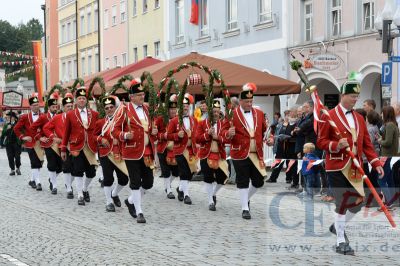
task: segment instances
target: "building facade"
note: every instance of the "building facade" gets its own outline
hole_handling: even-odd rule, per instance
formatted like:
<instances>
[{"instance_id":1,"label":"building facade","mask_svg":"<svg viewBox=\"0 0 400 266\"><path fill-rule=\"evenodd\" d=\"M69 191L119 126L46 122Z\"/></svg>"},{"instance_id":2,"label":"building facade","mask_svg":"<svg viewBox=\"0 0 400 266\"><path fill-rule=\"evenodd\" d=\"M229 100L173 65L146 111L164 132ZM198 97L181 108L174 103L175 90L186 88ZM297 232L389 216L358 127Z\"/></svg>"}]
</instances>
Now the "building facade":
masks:
<instances>
[{"instance_id":1,"label":"building facade","mask_svg":"<svg viewBox=\"0 0 400 266\"><path fill-rule=\"evenodd\" d=\"M77 37L77 5L76 1L72 0L59 0L58 3L58 38L59 42L58 46L59 52L59 78L62 83L64 83L76 78L78 76L77 71ZM54 34L52 31L50 35Z\"/></svg>"},{"instance_id":2,"label":"building facade","mask_svg":"<svg viewBox=\"0 0 400 266\"><path fill-rule=\"evenodd\" d=\"M125 66L129 63L128 50L128 26L127 3L128 0L103 0L101 6L101 39L102 70L113 68L120 66Z\"/></svg>"},{"instance_id":3,"label":"building facade","mask_svg":"<svg viewBox=\"0 0 400 266\"><path fill-rule=\"evenodd\" d=\"M165 12L167 1L155 0L127 0L128 4L127 15L128 19L129 57L129 62L132 63L139 61L150 55L155 58L163 60L169 59L166 53L166 33L167 29L166 25Z\"/></svg>"},{"instance_id":4,"label":"building facade","mask_svg":"<svg viewBox=\"0 0 400 266\"><path fill-rule=\"evenodd\" d=\"M99 0L78 0L77 3L77 13L78 21L77 25L78 41L78 72L80 77L84 77L100 71L100 64L99 45L100 41L99 37Z\"/></svg>"},{"instance_id":5,"label":"building facade","mask_svg":"<svg viewBox=\"0 0 400 266\"><path fill-rule=\"evenodd\" d=\"M237 0L217 1L199 0L199 12L198 25L190 23L191 8L192 0L168 0L169 41L168 50L171 58L189 53L193 51L247 66L278 76L286 78L288 73L287 38L287 24L284 18L287 17L287 0L259 0L255 1ZM271 120L273 111L278 111L286 105L285 97L269 96L267 97L255 97L255 104L261 107Z\"/></svg>"},{"instance_id":6,"label":"building facade","mask_svg":"<svg viewBox=\"0 0 400 266\"><path fill-rule=\"evenodd\" d=\"M56 1L46 0L45 5L41 6L45 9L45 30L46 34L45 39L45 48L44 52L46 60L46 71L44 80L46 81L45 89L49 89L60 81L59 74L59 49L58 18L58 4Z\"/></svg>"},{"instance_id":7,"label":"building facade","mask_svg":"<svg viewBox=\"0 0 400 266\"><path fill-rule=\"evenodd\" d=\"M385 0L330 0L324 1L312 0L293 1L290 6L291 14L289 15L290 33L288 52L289 56L305 63L306 67L306 73L312 85L317 85L321 99L330 109L339 102L339 88L348 77L349 73L353 71L361 73L361 85L362 89L357 107L361 107L364 100L369 99L375 99L379 111L382 105L390 103L390 94L386 100L382 98L381 79L381 63L387 61L387 54L382 54L382 42L376 39L380 36L374 26L374 21L379 11L382 11ZM309 99L309 95L303 89L301 95L294 95L289 97L290 104L300 104ZM295 72L291 71L289 75L291 80L299 82L299 78ZM392 102L397 100L397 92L394 88L392 92ZM395 80L392 87L398 87Z\"/></svg>"}]
</instances>

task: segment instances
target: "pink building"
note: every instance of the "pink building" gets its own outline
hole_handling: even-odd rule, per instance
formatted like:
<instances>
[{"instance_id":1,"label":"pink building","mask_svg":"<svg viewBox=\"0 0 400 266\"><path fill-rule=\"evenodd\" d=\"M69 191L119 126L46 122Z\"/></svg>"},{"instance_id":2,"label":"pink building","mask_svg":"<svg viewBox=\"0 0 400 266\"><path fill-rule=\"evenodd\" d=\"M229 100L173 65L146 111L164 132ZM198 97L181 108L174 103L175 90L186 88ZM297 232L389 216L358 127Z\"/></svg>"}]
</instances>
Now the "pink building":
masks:
<instances>
[{"instance_id":1,"label":"pink building","mask_svg":"<svg viewBox=\"0 0 400 266\"><path fill-rule=\"evenodd\" d=\"M58 13L57 9L58 2L51 0L46 0L44 6L41 7L45 9L46 21L45 29L46 35L46 52L45 56L47 59L47 83L45 87L48 90L60 81L59 74L59 51L58 44L59 46L58 33ZM45 76L45 83L46 81L46 74Z\"/></svg>"},{"instance_id":2,"label":"pink building","mask_svg":"<svg viewBox=\"0 0 400 266\"><path fill-rule=\"evenodd\" d=\"M119 66L122 67L128 65L128 19L127 0L101 0L101 18L100 29L102 33L101 36L101 58L102 62L101 66L101 70L114 68Z\"/></svg>"},{"instance_id":3,"label":"pink building","mask_svg":"<svg viewBox=\"0 0 400 266\"><path fill-rule=\"evenodd\" d=\"M327 1L313 0L303 0L301 1L293 1L289 13L289 36L288 49L289 55L303 62L307 59L308 67L306 73L312 85L317 85L321 99L330 107L336 105L339 100L339 88L352 70L362 74L361 79L362 90L357 108L362 106L364 99L375 99L377 106L378 112L382 105L397 101L397 81L393 82L392 95L386 93L382 98L381 77L381 64L388 60L387 55L382 53L382 41L376 40L379 36L378 32L374 27L374 21L378 13L382 11L385 0L331 0ZM304 91L299 95L289 96L288 104L301 104L310 98ZM289 79L300 82L297 74L289 69Z\"/></svg>"}]
</instances>

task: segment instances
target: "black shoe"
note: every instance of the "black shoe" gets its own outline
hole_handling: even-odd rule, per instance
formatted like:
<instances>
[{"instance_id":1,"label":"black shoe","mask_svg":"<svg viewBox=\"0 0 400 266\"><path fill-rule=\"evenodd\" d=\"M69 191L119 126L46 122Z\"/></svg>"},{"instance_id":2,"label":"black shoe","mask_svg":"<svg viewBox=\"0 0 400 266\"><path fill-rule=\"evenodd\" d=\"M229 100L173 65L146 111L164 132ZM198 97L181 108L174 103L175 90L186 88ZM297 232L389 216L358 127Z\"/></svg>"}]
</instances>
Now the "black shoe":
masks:
<instances>
[{"instance_id":1,"label":"black shoe","mask_svg":"<svg viewBox=\"0 0 400 266\"><path fill-rule=\"evenodd\" d=\"M265 181L267 183L277 183L277 180L274 180L270 178Z\"/></svg>"},{"instance_id":2,"label":"black shoe","mask_svg":"<svg viewBox=\"0 0 400 266\"><path fill-rule=\"evenodd\" d=\"M54 190L53 189L53 185L50 180L49 178L48 180L50 185L49 186L50 191Z\"/></svg>"},{"instance_id":3,"label":"black shoe","mask_svg":"<svg viewBox=\"0 0 400 266\"><path fill-rule=\"evenodd\" d=\"M243 210L242 214L242 218L245 219L251 219L251 216L249 211L247 210Z\"/></svg>"},{"instance_id":4,"label":"black shoe","mask_svg":"<svg viewBox=\"0 0 400 266\"><path fill-rule=\"evenodd\" d=\"M83 191L83 195L85 202L90 202L90 196L88 191Z\"/></svg>"},{"instance_id":5,"label":"black shoe","mask_svg":"<svg viewBox=\"0 0 400 266\"><path fill-rule=\"evenodd\" d=\"M83 197L82 196L78 196L78 205L86 206L85 205L85 201Z\"/></svg>"},{"instance_id":6,"label":"black shoe","mask_svg":"<svg viewBox=\"0 0 400 266\"><path fill-rule=\"evenodd\" d=\"M57 188L53 188L51 192L51 194L56 195L57 193Z\"/></svg>"},{"instance_id":7,"label":"black shoe","mask_svg":"<svg viewBox=\"0 0 400 266\"><path fill-rule=\"evenodd\" d=\"M28 185L29 184L30 187L31 185L31 188L36 189L36 185L35 181L29 181Z\"/></svg>"},{"instance_id":8,"label":"black shoe","mask_svg":"<svg viewBox=\"0 0 400 266\"><path fill-rule=\"evenodd\" d=\"M130 214L133 218L137 218L136 210L134 204L130 204L128 200L129 199L125 199L125 201L124 201L126 205L128 208L128 210Z\"/></svg>"},{"instance_id":9,"label":"black shoe","mask_svg":"<svg viewBox=\"0 0 400 266\"><path fill-rule=\"evenodd\" d=\"M11 176L15 176L15 172L16 171L12 170L9 175Z\"/></svg>"},{"instance_id":10,"label":"black shoe","mask_svg":"<svg viewBox=\"0 0 400 266\"><path fill-rule=\"evenodd\" d=\"M42 187L40 183L39 182L36 186L36 190L38 191L42 191Z\"/></svg>"},{"instance_id":11,"label":"black shoe","mask_svg":"<svg viewBox=\"0 0 400 266\"><path fill-rule=\"evenodd\" d=\"M175 195L171 192L170 191L167 195L167 198L170 199L175 199Z\"/></svg>"},{"instance_id":12,"label":"black shoe","mask_svg":"<svg viewBox=\"0 0 400 266\"><path fill-rule=\"evenodd\" d=\"M111 197L115 205L115 206L120 207L121 207L122 204L121 203L119 196L118 195L114 197L112 195Z\"/></svg>"},{"instance_id":13,"label":"black shoe","mask_svg":"<svg viewBox=\"0 0 400 266\"><path fill-rule=\"evenodd\" d=\"M216 211L216 208L214 203L210 203L212 204L209 204L209 210L212 211Z\"/></svg>"},{"instance_id":14,"label":"black shoe","mask_svg":"<svg viewBox=\"0 0 400 266\"><path fill-rule=\"evenodd\" d=\"M139 213L137 219L137 223L146 223L146 221L143 214L141 213Z\"/></svg>"},{"instance_id":15,"label":"black shoe","mask_svg":"<svg viewBox=\"0 0 400 266\"><path fill-rule=\"evenodd\" d=\"M332 234L336 235L336 230L335 225L333 222L332 224L329 228L329 230ZM345 232L344 233L344 237L347 244L349 244L349 240Z\"/></svg>"},{"instance_id":16,"label":"black shoe","mask_svg":"<svg viewBox=\"0 0 400 266\"><path fill-rule=\"evenodd\" d=\"M106 211L109 212L115 212L115 207L113 203L110 203L106 205Z\"/></svg>"},{"instance_id":17,"label":"black shoe","mask_svg":"<svg viewBox=\"0 0 400 266\"><path fill-rule=\"evenodd\" d=\"M73 199L74 198L73 191L68 191L67 194L67 199Z\"/></svg>"},{"instance_id":18,"label":"black shoe","mask_svg":"<svg viewBox=\"0 0 400 266\"><path fill-rule=\"evenodd\" d=\"M178 199L179 201L183 201L184 199L184 195L183 191L181 191L180 192L179 187L177 187L176 190L178 194Z\"/></svg>"},{"instance_id":19,"label":"black shoe","mask_svg":"<svg viewBox=\"0 0 400 266\"><path fill-rule=\"evenodd\" d=\"M216 206L217 201L216 196L215 194L213 197L214 206L215 205Z\"/></svg>"},{"instance_id":20,"label":"black shoe","mask_svg":"<svg viewBox=\"0 0 400 266\"><path fill-rule=\"evenodd\" d=\"M289 184L291 183L291 180L286 180L286 183Z\"/></svg>"},{"instance_id":21,"label":"black shoe","mask_svg":"<svg viewBox=\"0 0 400 266\"><path fill-rule=\"evenodd\" d=\"M190 205L192 204L191 198L189 196L185 196L184 199L184 203Z\"/></svg>"},{"instance_id":22,"label":"black shoe","mask_svg":"<svg viewBox=\"0 0 400 266\"><path fill-rule=\"evenodd\" d=\"M344 243L339 243L339 246L336 246L336 253L338 253L344 255L354 255L354 250L350 247L349 243L348 243L342 242Z\"/></svg>"},{"instance_id":23,"label":"black shoe","mask_svg":"<svg viewBox=\"0 0 400 266\"><path fill-rule=\"evenodd\" d=\"M19 168L17 168L16 171L17 175L21 175L21 172Z\"/></svg>"}]
</instances>

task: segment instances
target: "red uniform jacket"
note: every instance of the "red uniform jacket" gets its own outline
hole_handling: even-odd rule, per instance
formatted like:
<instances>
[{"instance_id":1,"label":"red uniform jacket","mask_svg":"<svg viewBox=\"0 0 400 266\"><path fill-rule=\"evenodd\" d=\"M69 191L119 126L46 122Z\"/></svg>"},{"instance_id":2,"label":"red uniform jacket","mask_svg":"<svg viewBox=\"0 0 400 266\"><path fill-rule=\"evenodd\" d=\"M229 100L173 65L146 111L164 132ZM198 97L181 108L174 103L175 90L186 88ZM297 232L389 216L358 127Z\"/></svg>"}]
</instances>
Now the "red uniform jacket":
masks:
<instances>
[{"instance_id":1,"label":"red uniform jacket","mask_svg":"<svg viewBox=\"0 0 400 266\"><path fill-rule=\"evenodd\" d=\"M198 151L197 156L198 154L199 159L204 159L208 157L210 153L212 140L212 136L208 134L208 130L211 126L209 121L210 120L206 119L198 123L196 134L196 142L198 145ZM216 133L218 137L218 141L217 139L219 154L221 159L226 159L226 155L225 148L224 144L229 142L227 138L221 133L229 129L229 124L227 120L218 120L216 124L217 124L217 128Z\"/></svg>"},{"instance_id":2,"label":"red uniform jacket","mask_svg":"<svg viewBox=\"0 0 400 266\"><path fill-rule=\"evenodd\" d=\"M157 139L157 152L159 153L163 153L165 150L167 146L168 141L166 137L167 126L169 126L164 123L164 119L163 116L156 117L155 124L158 130Z\"/></svg>"},{"instance_id":3,"label":"red uniform jacket","mask_svg":"<svg viewBox=\"0 0 400 266\"><path fill-rule=\"evenodd\" d=\"M365 154L370 164L375 168L382 165L381 164L371 142L365 122L361 115L354 111L353 112L357 135L357 142L353 143L350 127L342 110L338 105L335 108L329 111L330 116L337 126L342 136L346 137L351 149L356 145L357 151L357 155L359 162L362 162L362 154ZM317 143L318 147L326 151L326 171L339 171L343 169L351 158L347 153L346 149L338 150L338 142L341 137L335 133L335 131L329 123L330 122L318 123L319 129ZM327 116L325 115L321 118L327 122Z\"/></svg>"},{"instance_id":4,"label":"red uniform jacket","mask_svg":"<svg viewBox=\"0 0 400 266\"><path fill-rule=\"evenodd\" d=\"M29 136L33 139L32 140L31 142L24 142L24 146L27 148L33 148L35 145L36 140L35 139L36 132L32 132L31 125L34 123L32 117L32 112L27 113L29 114L22 114L14 128L14 131L17 137L18 137L21 141L24 136Z\"/></svg>"},{"instance_id":5,"label":"red uniform jacket","mask_svg":"<svg viewBox=\"0 0 400 266\"><path fill-rule=\"evenodd\" d=\"M110 131L105 132L104 136L100 135L102 134L102 129L105 124L107 118L102 118L96 122L95 132L94 132L96 139L96 140L98 147L99 156L102 157L107 156L112 150L113 152L116 147L119 153L119 145L114 145L114 139L111 134ZM106 139L109 143L109 147L102 145L102 139Z\"/></svg>"},{"instance_id":6,"label":"red uniform jacket","mask_svg":"<svg viewBox=\"0 0 400 266\"><path fill-rule=\"evenodd\" d=\"M149 144L145 147L145 131L140 120L132 103L128 103L125 110L125 116L124 116L116 122L114 129L112 133L113 137L118 139L121 143L122 154L122 158L128 160L138 160L145 156L153 156L153 150L152 146L155 139L151 134L152 129L150 120L149 119L149 115L148 108L143 104L143 110L149 121L148 131L149 135ZM133 133L133 138L127 141L124 137L127 132Z\"/></svg>"},{"instance_id":7,"label":"red uniform jacket","mask_svg":"<svg viewBox=\"0 0 400 266\"><path fill-rule=\"evenodd\" d=\"M54 136L62 139L65 131L65 125L66 113L62 113L54 116L43 128L43 132L46 137L52 140L53 140Z\"/></svg>"},{"instance_id":8,"label":"red uniform jacket","mask_svg":"<svg viewBox=\"0 0 400 266\"><path fill-rule=\"evenodd\" d=\"M66 114L65 125L65 133L62 140L61 151L65 152L69 143L69 150L72 152L81 151L84 147L85 143L87 143L90 150L95 154L97 150L97 146L96 141L94 135L95 124L98 118L98 113L93 110L87 109L88 123L88 128L86 129L84 128L78 108L73 109Z\"/></svg>"},{"instance_id":9,"label":"red uniform jacket","mask_svg":"<svg viewBox=\"0 0 400 266\"><path fill-rule=\"evenodd\" d=\"M231 140L231 144L230 155L232 159L238 160L242 160L247 158L249 154L250 150L250 141L251 139L250 134L247 128L247 123L241 111L240 107L238 107L233 110L233 114L232 123L235 128L235 135ZM263 160L263 136L266 130L266 123L264 118L264 114L262 111L252 107L252 112L254 124L254 137L256 144L256 149L257 155L260 160ZM222 136L227 137L227 131L224 131Z\"/></svg>"},{"instance_id":10,"label":"red uniform jacket","mask_svg":"<svg viewBox=\"0 0 400 266\"><path fill-rule=\"evenodd\" d=\"M168 126L167 133L167 139L170 140L174 141L174 146L173 151L175 155L179 155L183 154L184 150L188 148L189 152L189 154L193 154L192 155L197 153L196 146L196 138L197 120L190 116L189 116L191 128L191 139L192 143L190 147L188 147L187 146L187 145L189 138L185 130L183 138L179 138L178 135L179 130L180 131L181 127L179 124L179 118L177 117L173 118L170 122ZM184 125L181 126L184 127Z\"/></svg>"},{"instance_id":11,"label":"red uniform jacket","mask_svg":"<svg viewBox=\"0 0 400 266\"><path fill-rule=\"evenodd\" d=\"M50 112L48 112L46 113L40 114L39 118L31 125L31 128L33 132L36 132L35 136L35 140L39 140L41 137L45 137L45 135L43 131L44 126L50 121L52 120L52 118ZM53 142L53 140L51 139L49 139L45 142L40 141L41 147L44 148L48 148L52 146Z\"/></svg>"}]
</instances>

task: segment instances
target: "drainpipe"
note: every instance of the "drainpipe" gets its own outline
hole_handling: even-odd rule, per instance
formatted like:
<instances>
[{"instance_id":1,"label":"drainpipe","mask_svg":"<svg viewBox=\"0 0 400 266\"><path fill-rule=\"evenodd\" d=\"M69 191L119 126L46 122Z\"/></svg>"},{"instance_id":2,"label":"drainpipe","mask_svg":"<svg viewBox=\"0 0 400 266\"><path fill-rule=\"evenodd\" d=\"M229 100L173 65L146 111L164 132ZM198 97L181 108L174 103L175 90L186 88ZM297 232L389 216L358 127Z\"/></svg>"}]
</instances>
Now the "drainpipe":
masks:
<instances>
[{"instance_id":1,"label":"drainpipe","mask_svg":"<svg viewBox=\"0 0 400 266\"><path fill-rule=\"evenodd\" d=\"M45 91L47 91L47 65L48 61L47 50L47 40L46 19L46 5L44 4L40 6L43 11L44 15L44 47L45 57L47 61L44 65L45 85Z\"/></svg>"},{"instance_id":2,"label":"drainpipe","mask_svg":"<svg viewBox=\"0 0 400 266\"><path fill-rule=\"evenodd\" d=\"M75 9L76 15L75 13L76 21L76 63L77 61L76 70L76 76L78 79L79 75L79 58L78 49L79 51L78 42L78 35L79 37L78 30L78 0L76 0L75 3Z\"/></svg>"},{"instance_id":3,"label":"drainpipe","mask_svg":"<svg viewBox=\"0 0 400 266\"><path fill-rule=\"evenodd\" d=\"M100 72L101 68L101 61L103 60L100 60L101 56L101 51L100 46L101 48L100 42L101 44L101 39L100 32L101 34L100 25L100 0L97 0L97 4L98 14L97 18L98 20L98 61L99 63L98 70L96 71Z\"/></svg>"}]
</instances>

